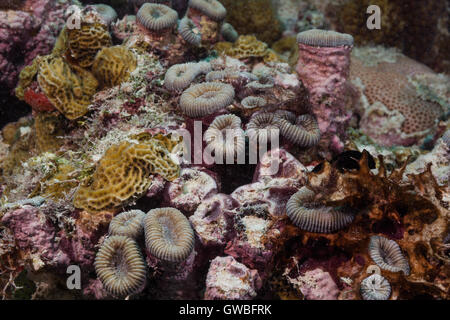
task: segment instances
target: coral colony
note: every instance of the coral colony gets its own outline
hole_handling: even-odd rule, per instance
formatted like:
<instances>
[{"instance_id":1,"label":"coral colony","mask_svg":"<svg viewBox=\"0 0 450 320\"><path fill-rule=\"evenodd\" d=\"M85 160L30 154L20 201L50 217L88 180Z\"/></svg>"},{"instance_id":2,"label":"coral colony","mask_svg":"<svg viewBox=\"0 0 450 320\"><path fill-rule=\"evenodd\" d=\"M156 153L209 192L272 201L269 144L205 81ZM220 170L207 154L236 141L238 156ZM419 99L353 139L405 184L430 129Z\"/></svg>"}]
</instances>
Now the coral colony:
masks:
<instances>
[{"instance_id":1,"label":"coral colony","mask_svg":"<svg viewBox=\"0 0 450 320\"><path fill-rule=\"evenodd\" d=\"M450 226L449 222L450 126L448 119L450 99L448 32L440 31L446 8L409 6L406 15L401 1L372 1L254 0L124 1L115 9L110 2L87 5L75 0L16 0L0 4L0 83L12 103L1 105L2 111L22 104L29 114L2 122L0 140L0 296L5 299L331 299L349 300L450 299ZM378 5L382 14L381 29L365 29L368 5ZM430 16L425 29L434 34L423 40L420 27L409 18L424 9ZM419 49L429 45L426 58Z\"/></svg>"}]
</instances>

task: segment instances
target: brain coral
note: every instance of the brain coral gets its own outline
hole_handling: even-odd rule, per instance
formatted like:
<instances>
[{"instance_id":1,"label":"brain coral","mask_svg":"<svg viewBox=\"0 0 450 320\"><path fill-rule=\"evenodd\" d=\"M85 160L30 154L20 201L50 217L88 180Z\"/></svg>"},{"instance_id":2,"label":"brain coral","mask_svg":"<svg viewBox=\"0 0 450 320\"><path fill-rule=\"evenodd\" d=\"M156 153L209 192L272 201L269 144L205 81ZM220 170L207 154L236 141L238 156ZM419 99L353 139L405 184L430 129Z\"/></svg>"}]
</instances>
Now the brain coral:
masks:
<instances>
[{"instance_id":1,"label":"brain coral","mask_svg":"<svg viewBox=\"0 0 450 320\"><path fill-rule=\"evenodd\" d=\"M352 222L354 218L354 214L348 210L322 206L314 202L315 193L306 187L303 187L290 198L286 205L287 216L292 220L294 224L303 230L320 233L331 233L344 228Z\"/></svg>"},{"instance_id":2,"label":"brain coral","mask_svg":"<svg viewBox=\"0 0 450 320\"><path fill-rule=\"evenodd\" d=\"M177 23L178 18L178 14L176 11L165 5L150 3L144 3L136 14L136 21L149 30L157 31L166 29L174 27Z\"/></svg>"},{"instance_id":3,"label":"brain coral","mask_svg":"<svg viewBox=\"0 0 450 320\"><path fill-rule=\"evenodd\" d=\"M436 126L438 119L443 113L442 107L438 103L426 100L419 96L414 86L409 79L416 74L430 73L428 68L406 57L397 57L394 63L385 61L372 65L366 65L354 55L351 60L350 75L352 82L358 86L367 100L368 105L363 112L361 124L362 130L378 143L387 146L398 144L409 145L425 135ZM381 121L381 115L395 121Z\"/></svg>"},{"instance_id":4,"label":"brain coral","mask_svg":"<svg viewBox=\"0 0 450 320\"><path fill-rule=\"evenodd\" d=\"M113 296L122 298L139 292L145 287L146 279L146 269L144 260L135 241L125 236L112 236L105 240L97 254L94 265L97 274L107 292Z\"/></svg>"},{"instance_id":5,"label":"brain coral","mask_svg":"<svg viewBox=\"0 0 450 320\"><path fill-rule=\"evenodd\" d=\"M42 58L39 65L39 70L37 79L40 86L43 91L52 104L67 118L71 120L76 119L82 116L87 112L87 108L91 101L91 97L95 94L98 84L98 82L90 72L77 66L70 66L62 57L55 57L49 55Z\"/></svg>"},{"instance_id":6,"label":"brain coral","mask_svg":"<svg viewBox=\"0 0 450 320\"><path fill-rule=\"evenodd\" d=\"M180 103L181 110L187 115L191 117L199 117L214 113L215 112L230 105L233 101L235 94L233 86L224 83L210 82L206 82L194 85L185 90L181 96Z\"/></svg>"},{"instance_id":7,"label":"brain coral","mask_svg":"<svg viewBox=\"0 0 450 320\"><path fill-rule=\"evenodd\" d=\"M109 235L117 235L126 236L133 239L137 239L142 234L143 230L143 220L146 214L140 210L130 210L119 214L112 219L109 226Z\"/></svg>"},{"instance_id":8,"label":"brain coral","mask_svg":"<svg viewBox=\"0 0 450 320\"><path fill-rule=\"evenodd\" d=\"M131 72L134 71L137 65L137 61L135 56L130 50L123 46L114 46L112 47L106 47L97 53L92 68L93 73L103 87L113 87L127 80Z\"/></svg>"},{"instance_id":9,"label":"brain coral","mask_svg":"<svg viewBox=\"0 0 450 320\"><path fill-rule=\"evenodd\" d=\"M210 18L215 21L222 21L225 17L227 12L225 8L219 1L215 0L189 0L189 7L198 10Z\"/></svg>"},{"instance_id":10,"label":"brain coral","mask_svg":"<svg viewBox=\"0 0 450 320\"><path fill-rule=\"evenodd\" d=\"M105 24L98 22L90 23L82 22L80 28L66 29L68 52L71 59L81 67L90 67L93 63L97 52L104 47L112 46L112 40L107 27Z\"/></svg>"},{"instance_id":11,"label":"brain coral","mask_svg":"<svg viewBox=\"0 0 450 320\"><path fill-rule=\"evenodd\" d=\"M391 287L387 279L382 276L378 274L374 274L364 279L361 283L360 294L364 300L387 300L391 293Z\"/></svg>"},{"instance_id":12,"label":"brain coral","mask_svg":"<svg viewBox=\"0 0 450 320\"><path fill-rule=\"evenodd\" d=\"M173 262L179 262L185 260L190 254L194 247L194 232L187 218L177 209L168 207L169 208L158 208L149 211L144 220L144 225L146 245L151 254L161 259Z\"/></svg>"},{"instance_id":13,"label":"brain coral","mask_svg":"<svg viewBox=\"0 0 450 320\"><path fill-rule=\"evenodd\" d=\"M201 40L202 40L201 34L197 27L192 20L185 16L185 17L181 19L179 23L178 32L185 41L190 44L195 46L199 46L201 44Z\"/></svg>"},{"instance_id":14,"label":"brain coral","mask_svg":"<svg viewBox=\"0 0 450 320\"><path fill-rule=\"evenodd\" d=\"M158 137L154 137L145 142L137 143L125 141L111 147L107 150L97 166L92 178L92 182L88 181L80 186L75 195L74 202L75 207L84 209L90 212L95 212L118 207L128 200L145 192L151 184L151 174L159 174L164 178L171 181L179 175L179 166L172 161L169 154L173 147L167 145L164 141Z\"/></svg>"}]
</instances>

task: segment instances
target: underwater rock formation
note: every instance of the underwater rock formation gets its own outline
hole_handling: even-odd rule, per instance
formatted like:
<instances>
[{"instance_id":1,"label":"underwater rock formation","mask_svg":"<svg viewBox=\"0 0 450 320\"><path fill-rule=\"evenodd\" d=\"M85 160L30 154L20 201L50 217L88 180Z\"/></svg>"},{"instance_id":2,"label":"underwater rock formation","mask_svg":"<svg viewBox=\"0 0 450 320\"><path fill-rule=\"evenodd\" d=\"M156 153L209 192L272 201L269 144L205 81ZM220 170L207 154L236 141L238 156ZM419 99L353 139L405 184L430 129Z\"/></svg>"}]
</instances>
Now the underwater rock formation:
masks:
<instances>
[{"instance_id":1,"label":"underwater rock formation","mask_svg":"<svg viewBox=\"0 0 450 320\"><path fill-rule=\"evenodd\" d=\"M270 1L230 1L202 0L180 1L132 1L111 6L80 6L80 29L63 24L65 4L44 0L29 0L0 6L0 78L12 88L21 69L15 96L30 106L30 114L0 128L0 293L2 299L307 299L374 300L449 299L449 131L448 116L450 91L448 75L437 73L391 48L353 45L359 34L342 34L326 8L333 8L329 1L271 1L274 6L260 6ZM81 290L67 290L67 267L73 264L81 267ZM34 42L41 36L49 40L40 46ZM9 110L15 107L5 102L0 111ZM31 43L22 53L24 40ZM3 22L11 18L11 27Z\"/></svg>"},{"instance_id":2,"label":"underwater rock formation","mask_svg":"<svg viewBox=\"0 0 450 320\"><path fill-rule=\"evenodd\" d=\"M257 272L254 270L249 269L244 265L236 261L233 257L228 256L226 257L218 257L213 260L208 271L206 282L205 300L249 300L253 298L257 295L257 291L261 286L261 282Z\"/></svg>"}]
</instances>

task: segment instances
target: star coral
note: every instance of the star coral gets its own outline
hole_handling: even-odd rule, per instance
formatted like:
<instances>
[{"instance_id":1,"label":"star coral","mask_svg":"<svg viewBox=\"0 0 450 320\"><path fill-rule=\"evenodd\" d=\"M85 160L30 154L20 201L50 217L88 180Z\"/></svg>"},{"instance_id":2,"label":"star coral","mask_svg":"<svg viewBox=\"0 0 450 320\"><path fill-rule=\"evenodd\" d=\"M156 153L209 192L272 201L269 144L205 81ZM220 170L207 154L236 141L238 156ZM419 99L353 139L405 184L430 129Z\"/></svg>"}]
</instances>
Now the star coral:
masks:
<instances>
[{"instance_id":1,"label":"star coral","mask_svg":"<svg viewBox=\"0 0 450 320\"><path fill-rule=\"evenodd\" d=\"M87 181L79 187L75 195L74 202L75 207L82 208L89 211L95 212L118 207L135 196L140 196L147 190L151 183L150 175L156 173L161 175L166 179L170 181L176 178L179 174L179 166L172 161L169 154L173 146L167 146L158 136L147 141L139 143L124 141L109 148L99 162L93 175L91 183Z\"/></svg>"},{"instance_id":2,"label":"star coral","mask_svg":"<svg viewBox=\"0 0 450 320\"><path fill-rule=\"evenodd\" d=\"M392 59L381 58L380 49L376 49L369 55L364 55L366 50L360 49L352 58L350 78L359 89L362 95L361 100L362 108L360 112L362 117L360 125L365 133L378 143L385 146L414 144L429 133L434 131L439 118L444 112L443 106L436 102L420 95L412 81L416 76L427 75L431 77L437 77L429 68L398 53L391 54Z\"/></svg>"}]
</instances>

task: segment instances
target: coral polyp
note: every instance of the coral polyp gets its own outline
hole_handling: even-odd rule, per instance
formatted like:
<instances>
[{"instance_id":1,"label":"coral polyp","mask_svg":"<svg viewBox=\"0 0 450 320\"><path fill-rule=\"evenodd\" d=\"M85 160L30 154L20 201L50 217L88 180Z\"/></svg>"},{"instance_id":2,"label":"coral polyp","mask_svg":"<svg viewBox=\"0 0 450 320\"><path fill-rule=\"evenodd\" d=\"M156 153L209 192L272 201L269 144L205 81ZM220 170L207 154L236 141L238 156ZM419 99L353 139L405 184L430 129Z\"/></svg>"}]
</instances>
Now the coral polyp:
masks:
<instances>
[{"instance_id":1,"label":"coral polyp","mask_svg":"<svg viewBox=\"0 0 450 320\"><path fill-rule=\"evenodd\" d=\"M353 221L355 213L347 208L338 208L328 207L315 203L314 202L314 192L306 187L303 187L290 198L286 205L286 211L288 216L297 227L310 232L327 233L334 232L346 227Z\"/></svg>"},{"instance_id":2,"label":"coral polyp","mask_svg":"<svg viewBox=\"0 0 450 320\"><path fill-rule=\"evenodd\" d=\"M234 99L235 93L233 87L230 85L222 83L208 82L198 84L194 85L185 90L181 96L180 103L181 110L187 115L191 117L199 117L211 114L230 105Z\"/></svg>"},{"instance_id":3,"label":"coral polyp","mask_svg":"<svg viewBox=\"0 0 450 320\"><path fill-rule=\"evenodd\" d=\"M109 225L109 234L113 235L126 236L133 239L137 239L143 232L143 220L145 216L145 213L139 210L130 210L119 214L112 219Z\"/></svg>"},{"instance_id":4,"label":"coral polyp","mask_svg":"<svg viewBox=\"0 0 450 320\"><path fill-rule=\"evenodd\" d=\"M308 115L302 115L296 118L295 123L288 122L290 121L286 119L280 120L280 131L283 136L295 144L304 147L310 147L315 145L319 142L321 134L316 120L314 116Z\"/></svg>"},{"instance_id":5,"label":"coral polyp","mask_svg":"<svg viewBox=\"0 0 450 320\"><path fill-rule=\"evenodd\" d=\"M364 300L386 300L390 298L391 292L391 287L387 279L382 276L378 274L374 274L362 280L360 291L361 295Z\"/></svg>"},{"instance_id":6,"label":"coral polyp","mask_svg":"<svg viewBox=\"0 0 450 320\"><path fill-rule=\"evenodd\" d=\"M125 298L126 296L138 293L144 289L146 281L146 269L144 261L136 243L132 239L125 236L112 236L105 240L98 252L94 263L96 272L104 287L112 296Z\"/></svg>"},{"instance_id":7,"label":"coral polyp","mask_svg":"<svg viewBox=\"0 0 450 320\"><path fill-rule=\"evenodd\" d=\"M368 247L369 253L372 259L381 269L393 272L402 272L406 275L410 275L410 268L408 262L397 243L382 236L373 236L370 238L369 249Z\"/></svg>"},{"instance_id":8,"label":"coral polyp","mask_svg":"<svg viewBox=\"0 0 450 320\"><path fill-rule=\"evenodd\" d=\"M144 3L136 14L136 18L139 23L143 25L146 29L156 31L172 28L177 24L178 15L176 11L164 5L151 3Z\"/></svg>"},{"instance_id":9,"label":"coral polyp","mask_svg":"<svg viewBox=\"0 0 450 320\"><path fill-rule=\"evenodd\" d=\"M144 220L144 225L146 246L151 254L160 259L172 262L179 262L185 260L192 252L194 245L194 233L187 218L178 210L173 208L160 208L150 210L147 214Z\"/></svg>"}]
</instances>

